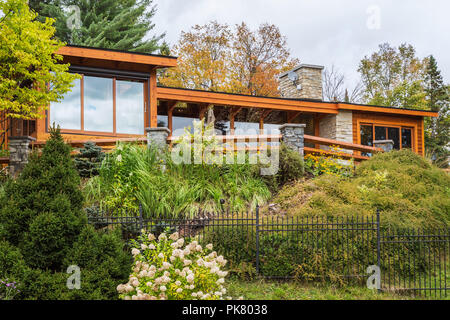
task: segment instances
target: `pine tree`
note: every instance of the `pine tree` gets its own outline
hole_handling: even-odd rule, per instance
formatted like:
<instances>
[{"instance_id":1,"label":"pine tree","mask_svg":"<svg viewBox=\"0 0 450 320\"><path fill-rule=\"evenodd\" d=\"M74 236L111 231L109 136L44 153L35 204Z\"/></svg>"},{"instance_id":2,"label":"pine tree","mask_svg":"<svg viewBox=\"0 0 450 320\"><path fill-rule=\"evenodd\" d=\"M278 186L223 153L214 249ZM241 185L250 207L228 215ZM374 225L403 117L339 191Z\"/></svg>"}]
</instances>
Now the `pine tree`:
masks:
<instances>
[{"instance_id":1,"label":"pine tree","mask_svg":"<svg viewBox=\"0 0 450 320\"><path fill-rule=\"evenodd\" d=\"M432 154L433 160L439 164L446 166L448 166L448 158L450 155L449 149L450 137L450 104L449 87L445 85L440 71L438 68L436 59L432 56L430 56L425 76L425 91L427 95L427 103L430 110L440 113L437 118L428 118L426 121L426 144L427 148Z\"/></svg>"},{"instance_id":2,"label":"pine tree","mask_svg":"<svg viewBox=\"0 0 450 320\"><path fill-rule=\"evenodd\" d=\"M156 12L156 8L152 4L154 0L95 0L47 0L40 4L41 1L31 0L30 6L41 15L56 18L58 31L57 35L64 41L71 44L84 46L150 53L164 49L164 44L158 44L164 38L165 34L154 36L147 38L148 34L152 31L155 25L152 23L152 19ZM79 16L81 23L81 28L70 31L67 25L67 21L72 19L74 13L67 10L70 6L75 6L80 9Z\"/></svg>"},{"instance_id":3,"label":"pine tree","mask_svg":"<svg viewBox=\"0 0 450 320\"><path fill-rule=\"evenodd\" d=\"M81 177L86 178L90 178L99 174L99 170L102 162L105 157L105 155L102 151L101 147L97 146L94 142L88 142L84 144L84 148L80 149L80 154L76 156L75 161L75 165Z\"/></svg>"}]
</instances>

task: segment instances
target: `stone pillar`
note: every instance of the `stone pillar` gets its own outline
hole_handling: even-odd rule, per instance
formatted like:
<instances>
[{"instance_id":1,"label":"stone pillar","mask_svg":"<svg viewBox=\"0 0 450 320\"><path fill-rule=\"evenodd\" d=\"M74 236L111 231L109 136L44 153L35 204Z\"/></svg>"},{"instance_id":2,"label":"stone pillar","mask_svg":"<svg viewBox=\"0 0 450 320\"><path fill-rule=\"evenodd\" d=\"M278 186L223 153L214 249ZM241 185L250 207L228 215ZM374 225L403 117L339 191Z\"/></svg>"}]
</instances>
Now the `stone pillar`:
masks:
<instances>
[{"instance_id":1,"label":"stone pillar","mask_svg":"<svg viewBox=\"0 0 450 320\"><path fill-rule=\"evenodd\" d=\"M281 133L282 137L282 141L289 147L300 154L303 158L304 152L304 131L307 125L303 124L283 124L279 129Z\"/></svg>"},{"instance_id":2,"label":"stone pillar","mask_svg":"<svg viewBox=\"0 0 450 320\"><path fill-rule=\"evenodd\" d=\"M147 143L149 148L151 144L161 148L166 148L167 146L167 139L170 134L170 130L167 128L161 128L157 127L159 128L146 128L147 136Z\"/></svg>"},{"instance_id":3,"label":"stone pillar","mask_svg":"<svg viewBox=\"0 0 450 320\"><path fill-rule=\"evenodd\" d=\"M394 148L394 141L392 140L376 140L378 141L374 141L374 147L383 149L385 152L389 152L393 150Z\"/></svg>"},{"instance_id":4,"label":"stone pillar","mask_svg":"<svg viewBox=\"0 0 450 320\"><path fill-rule=\"evenodd\" d=\"M30 151L29 144L37 139L27 136L18 136L16 137L9 137L8 142L10 154L9 173L11 177L16 178L28 162Z\"/></svg>"}]
</instances>

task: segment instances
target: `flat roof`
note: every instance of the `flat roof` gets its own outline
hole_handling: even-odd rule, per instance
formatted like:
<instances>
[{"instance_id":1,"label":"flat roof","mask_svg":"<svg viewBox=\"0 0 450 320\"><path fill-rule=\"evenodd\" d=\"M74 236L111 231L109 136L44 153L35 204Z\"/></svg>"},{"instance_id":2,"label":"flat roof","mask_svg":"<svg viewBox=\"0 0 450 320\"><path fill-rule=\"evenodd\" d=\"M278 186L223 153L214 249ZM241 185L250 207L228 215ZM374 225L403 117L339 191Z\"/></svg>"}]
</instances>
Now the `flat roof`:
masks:
<instances>
[{"instance_id":1,"label":"flat roof","mask_svg":"<svg viewBox=\"0 0 450 320\"><path fill-rule=\"evenodd\" d=\"M69 45L59 49L56 53L63 56L63 61L72 65L78 65L116 69L120 70L141 71L150 71L155 68L176 67L177 65L177 58L175 57L143 53L109 49Z\"/></svg>"},{"instance_id":2,"label":"flat roof","mask_svg":"<svg viewBox=\"0 0 450 320\"><path fill-rule=\"evenodd\" d=\"M177 88L158 85L157 92L158 99L167 100L176 100L184 102L199 103L204 103L220 105L267 108L273 109L295 111L315 112L324 113L338 113L338 110L347 110L371 112L415 116L420 116L437 117L438 113L433 111L383 106L367 105L352 103L323 101L311 99L303 99L271 97L256 96L233 93L208 91L195 89Z\"/></svg>"}]
</instances>

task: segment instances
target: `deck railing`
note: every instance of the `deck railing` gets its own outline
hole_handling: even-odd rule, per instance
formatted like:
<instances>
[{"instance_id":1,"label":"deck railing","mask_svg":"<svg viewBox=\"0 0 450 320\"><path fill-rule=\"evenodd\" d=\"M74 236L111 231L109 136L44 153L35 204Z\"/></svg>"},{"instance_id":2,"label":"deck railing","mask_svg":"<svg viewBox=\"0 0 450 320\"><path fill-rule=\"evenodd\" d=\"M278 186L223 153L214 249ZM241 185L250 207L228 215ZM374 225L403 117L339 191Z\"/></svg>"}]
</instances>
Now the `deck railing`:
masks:
<instances>
[{"instance_id":1,"label":"deck railing","mask_svg":"<svg viewBox=\"0 0 450 320\"><path fill-rule=\"evenodd\" d=\"M304 135L304 143L315 144L315 147L304 146L304 154L318 154L346 159L353 159L356 161L362 161L370 158L360 153L373 154L384 151L380 148L373 147L314 136L308 135ZM282 141L282 134L276 134L269 135L262 134L260 135L221 135L215 136L216 141L223 143L225 147L217 151L260 151L269 149L274 150L280 148L276 143ZM92 140L106 152L114 148L117 142L133 142L144 143L147 141L147 137L136 137L132 138L118 138L98 139ZM72 140L67 142L76 148L81 148L87 140ZM170 136L167 140L168 144L173 146L181 137ZM39 148L45 144L45 141L34 141L31 146ZM325 149L321 147L328 147L329 149Z\"/></svg>"}]
</instances>

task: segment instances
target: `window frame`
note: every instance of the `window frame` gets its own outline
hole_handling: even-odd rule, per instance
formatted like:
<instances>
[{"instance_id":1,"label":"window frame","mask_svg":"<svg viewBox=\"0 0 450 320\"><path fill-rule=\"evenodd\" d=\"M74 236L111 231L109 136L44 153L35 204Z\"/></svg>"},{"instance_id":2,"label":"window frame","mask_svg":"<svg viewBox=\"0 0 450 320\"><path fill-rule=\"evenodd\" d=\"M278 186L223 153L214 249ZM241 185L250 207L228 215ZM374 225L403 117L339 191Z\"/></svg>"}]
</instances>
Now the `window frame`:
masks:
<instances>
[{"instance_id":1,"label":"window frame","mask_svg":"<svg viewBox=\"0 0 450 320\"><path fill-rule=\"evenodd\" d=\"M148 105L148 92L147 94L148 81L127 78L126 76L100 75L95 73L91 74L88 72L80 73L76 72L81 76L80 83L80 100L81 104L80 110L81 114L80 121L81 123L80 130L72 129L67 129L61 128L60 130L63 134L86 135L96 136L115 137L120 137L141 136L145 135L145 128L147 124L148 112L147 103ZM113 89L113 132L85 130L84 127L85 112L84 111L85 90L84 76L112 79L113 83L112 87ZM138 82L142 84L143 96L143 110L144 132L141 134L135 134L117 133L117 89L116 84L117 80L124 81ZM51 106L49 106L46 118L46 132L48 133L51 126L50 120Z\"/></svg>"},{"instance_id":2,"label":"window frame","mask_svg":"<svg viewBox=\"0 0 450 320\"><path fill-rule=\"evenodd\" d=\"M399 129L399 150L403 149L402 133L402 129L407 129L411 130L411 149L412 151L416 151L415 137L415 128L411 126L406 126L390 124L380 123L365 122L361 122L360 124L359 122L359 128L361 128L361 126L371 126L372 128L372 145L374 145L374 141L376 141L375 127L385 127L386 129L386 134L387 140L389 140L389 136L388 131L389 128L394 128ZM361 130L362 129L358 130L358 140L360 144L362 142L361 131Z\"/></svg>"}]
</instances>

